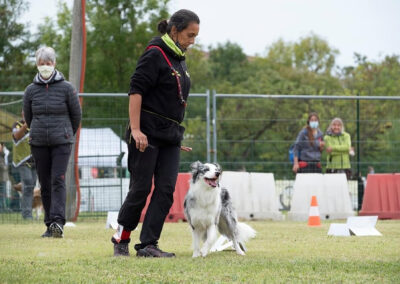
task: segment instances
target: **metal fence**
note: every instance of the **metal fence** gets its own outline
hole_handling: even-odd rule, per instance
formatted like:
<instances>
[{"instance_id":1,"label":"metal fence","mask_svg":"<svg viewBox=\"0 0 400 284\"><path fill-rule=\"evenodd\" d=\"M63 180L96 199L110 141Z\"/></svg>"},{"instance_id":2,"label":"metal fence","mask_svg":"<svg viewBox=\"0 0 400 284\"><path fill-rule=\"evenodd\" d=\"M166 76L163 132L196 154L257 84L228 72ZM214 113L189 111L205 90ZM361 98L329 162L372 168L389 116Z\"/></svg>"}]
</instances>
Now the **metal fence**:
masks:
<instances>
[{"instance_id":1,"label":"metal fence","mask_svg":"<svg viewBox=\"0 0 400 284\"><path fill-rule=\"evenodd\" d=\"M289 210L295 176L291 170L292 165L288 157L288 149L305 123L306 114L311 111L319 111L321 118L321 130L324 131L333 117L341 117L344 121L346 129L351 135L356 154L351 161L353 174L349 184L349 193L355 210L359 209L364 179L371 168L378 172L398 172L400 168L400 120L398 113L400 106L400 97L372 96L340 96L252 95L220 94L209 92L203 94L191 94L184 123L186 130L183 144L193 148L193 152L181 154L180 172L188 172L192 162L196 160L220 163L224 170L230 170L256 172L270 172L274 174L277 194L282 210ZM127 94L80 94L83 98L83 113L78 162L79 167L81 198L79 219L99 218L105 216L107 211L118 210L128 191L129 177L127 169L127 151L124 136L125 127L128 121ZM6 147L12 151L10 125L20 117L22 106L22 92L2 92L0 96L0 140L6 142ZM19 181L17 170L8 162L9 180L2 183L1 200L5 204L0 210L0 222L22 222L20 211L20 195L12 189Z\"/></svg>"}]
</instances>

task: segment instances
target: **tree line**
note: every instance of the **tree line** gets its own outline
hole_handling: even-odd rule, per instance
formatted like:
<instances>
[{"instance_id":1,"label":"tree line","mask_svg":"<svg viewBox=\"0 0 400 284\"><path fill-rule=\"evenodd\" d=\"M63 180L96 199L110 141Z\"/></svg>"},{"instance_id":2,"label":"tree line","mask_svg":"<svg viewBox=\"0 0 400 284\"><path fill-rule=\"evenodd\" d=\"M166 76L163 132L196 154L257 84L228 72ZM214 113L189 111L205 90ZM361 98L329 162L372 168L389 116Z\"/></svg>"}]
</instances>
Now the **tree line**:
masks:
<instances>
[{"instance_id":1,"label":"tree line","mask_svg":"<svg viewBox=\"0 0 400 284\"><path fill-rule=\"evenodd\" d=\"M399 54L387 55L375 62L360 54L354 54L354 65L339 67L335 61L340 52L318 35L311 33L293 42L279 40L271 44L266 50L265 55L247 56L239 45L233 42L227 42L207 47L196 45L187 52L187 62L192 82L191 93L203 93L210 89L219 93L246 94L331 95L400 96L400 65ZM374 163L384 171L395 171L399 166L398 160L400 141L399 103L395 101L360 101L336 100L265 100L245 99L223 99L218 102L218 156L220 161L224 161L227 167L233 168L237 165L255 170L270 170L267 161L282 162L287 162L287 149L305 123L308 112L317 111L321 114L323 132L331 119L339 116L345 121L346 131L350 133L354 142L358 137L363 166ZM168 0L86 0L87 42L87 58L84 91L90 93L128 93L129 81L139 57L152 37L157 35L157 22L169 17ZM29 8L25 0L0 1L0 91L21 91L31 82L35 73L34 52L41 45L53 46L57 53L57 67L64 75L68 74L71 31L71 11L63 1L60 1L56 18L45 18L34 34L19 20L24 11ZM84 100L84 111L83 124L87 127L101 126L109 124L115 129L127 118L126 99L97 98ZM193 119L185 121L188 142L205 140L204 104L194 98L189 104L187 116ZM192 155L204 160L204 146L200 146ZM385 167L377 162L386 162ZM250 165L242 161L253 161Z\"/></svg>"}]
</instances>

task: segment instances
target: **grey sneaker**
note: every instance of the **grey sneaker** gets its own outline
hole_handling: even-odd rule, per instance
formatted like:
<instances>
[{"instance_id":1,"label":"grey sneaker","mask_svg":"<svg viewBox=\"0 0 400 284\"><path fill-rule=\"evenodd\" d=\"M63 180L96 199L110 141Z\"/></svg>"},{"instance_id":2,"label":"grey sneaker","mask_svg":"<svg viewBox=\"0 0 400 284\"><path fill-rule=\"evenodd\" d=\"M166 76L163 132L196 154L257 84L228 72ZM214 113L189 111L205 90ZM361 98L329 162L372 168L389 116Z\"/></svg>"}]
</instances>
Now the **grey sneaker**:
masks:
<instances>
[{"instance_id":1,"label":"grey sneaker","mask_svg":"<svg viewBox=\"0 0 400 284\"><path fill-rule=\"evenodd\" d=\"M63 226L55 222L54 222L50 224L49 229L51 233L52 237L57 238L63 238Z\"/></svg>"},{"instance_id":2,"label":"grey sneaker","mask_svg":"<svg viewBox=\"0 0 400 284\"><path fill-rule=\"evenodd\" d=\"M145 248L138 250L136 255L139 257L163 257L168 258L175 257L175 254L173 253L165 252L158 248L158 246L152 245L147 245Z\"/></svg>"}]
</instances>

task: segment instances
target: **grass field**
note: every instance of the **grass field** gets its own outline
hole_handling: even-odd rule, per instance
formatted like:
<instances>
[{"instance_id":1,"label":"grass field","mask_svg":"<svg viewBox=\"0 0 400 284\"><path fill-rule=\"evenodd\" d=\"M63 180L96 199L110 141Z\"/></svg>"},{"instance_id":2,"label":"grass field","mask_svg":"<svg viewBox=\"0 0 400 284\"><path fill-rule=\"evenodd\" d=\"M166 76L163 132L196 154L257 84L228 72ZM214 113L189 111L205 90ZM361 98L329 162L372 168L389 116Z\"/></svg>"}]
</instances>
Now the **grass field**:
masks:
<instances>
[{"instance_id":1,"label":"grass field","mask_svg":"<svg viewBox=\"0 0 400 284\"><path fill-rule=\"evenodd\" d=\"M99 223L78 222L76 227L66 227L64 239L41 239L40 235L44 232L44 225L34 224L0 224L0 283L7 283L231 283L294 283L298 282L361 283L400 283L400 221L378 221L377 228L383 235L382 237L327 237L329 223L325 223L320 227L309 227L303 222L277 222L261 221L248 223L257 230L258 236L247 244L248 252L246 256L239 256L233 251L225 251L211 254L205 258L191 259L191 236L187 223L166 223L160 243L161 249L176 252L176 259L145 259L132 256L128 258L112 258L112 245L110 241L113 230L104 228L106 221ZM133 244L138 238L138 230L132 233Z\"/></svg>"}]
</instances>

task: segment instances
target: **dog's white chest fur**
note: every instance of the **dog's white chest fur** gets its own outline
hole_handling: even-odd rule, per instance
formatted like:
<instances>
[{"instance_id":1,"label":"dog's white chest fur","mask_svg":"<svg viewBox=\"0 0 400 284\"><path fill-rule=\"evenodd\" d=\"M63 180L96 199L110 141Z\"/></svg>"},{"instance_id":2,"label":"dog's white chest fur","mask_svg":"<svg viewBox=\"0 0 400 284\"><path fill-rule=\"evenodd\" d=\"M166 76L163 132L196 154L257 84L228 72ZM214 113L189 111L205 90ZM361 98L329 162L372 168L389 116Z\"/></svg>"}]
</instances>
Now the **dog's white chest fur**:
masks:
<instances>
[{"instance_id":1,"label":"dog's white chest fur","mask_svg":"<svg viewBox=\"0 0 400 284\"><path fill-rule=\"evenodd\" d=\"M208 228L211 225L216 224L217 219L221 208L221 203L220 194L221 190L219 186L212 188L207 188L203 183L199 183L193 184L192 182L188 195L188 200L191 204L189 211L192 225L199 228L204 229Z\"/></svg>"}]
</instances>

